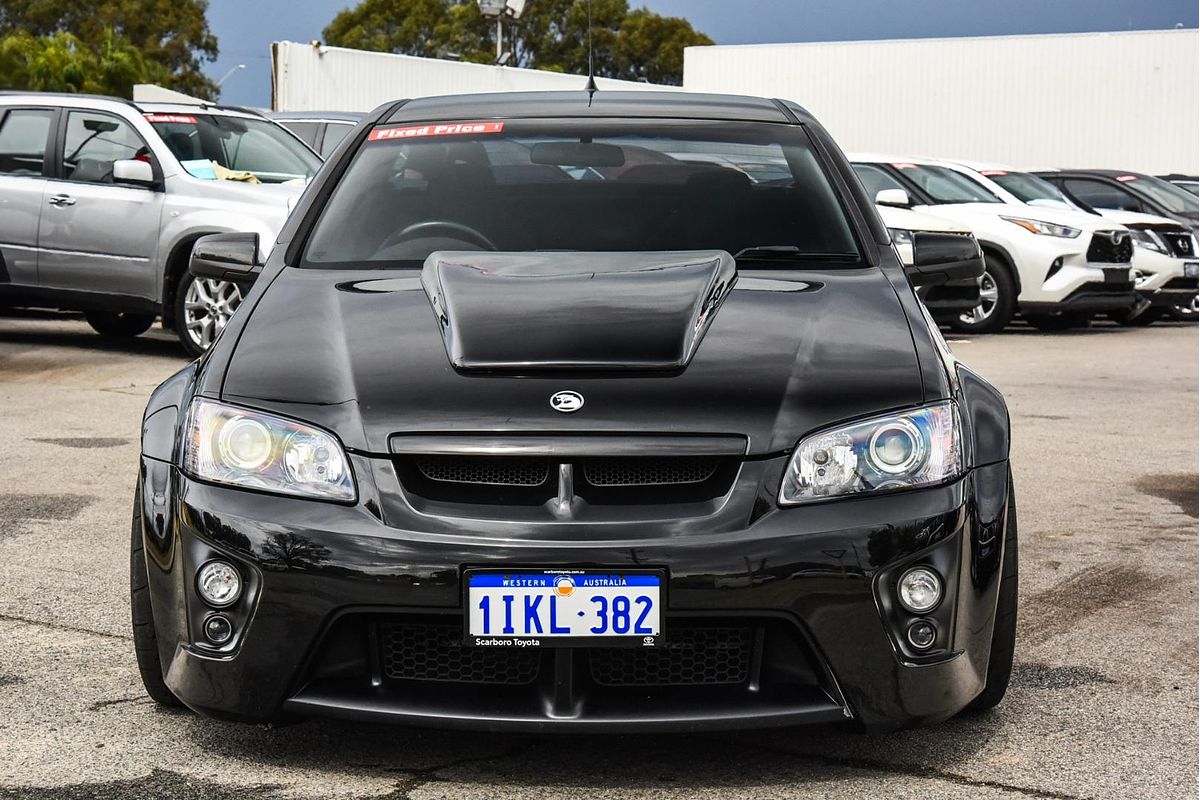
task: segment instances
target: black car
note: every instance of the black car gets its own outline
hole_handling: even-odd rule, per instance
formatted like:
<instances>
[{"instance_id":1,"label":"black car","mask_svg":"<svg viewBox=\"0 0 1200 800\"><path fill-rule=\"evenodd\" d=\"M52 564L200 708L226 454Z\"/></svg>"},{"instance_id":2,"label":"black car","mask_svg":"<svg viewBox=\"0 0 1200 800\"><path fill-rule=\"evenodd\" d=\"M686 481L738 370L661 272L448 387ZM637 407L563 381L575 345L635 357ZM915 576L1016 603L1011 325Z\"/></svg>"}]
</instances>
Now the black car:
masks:
<instances>
[{"instance_id":1,"label":"black car","mask_svg":"<svg viewBox=\"0 0 1200 800\"><path fill-rule=\"evenodd\" d=\"M316 716L492 729L623 730L726 728L843 722L874 731L936 721L999 702L1008 684L1016 631L1017 541L1006 406L998 391L954 359L915 295L870 200L829 135L802 108L784 101L680 93L577 93L432 97L378 107L312 183L263 265L252 234L206 236L191 254L195 273L254 282L241 308L206 355L159 386L146 409L131 549L133 621L142 679L154 700L245 722ZM968 236L923 234L914 243L919 282L979 277L982 265ZM740 171L699 158L646 158L644 150L784 161L790 177L756 183Z\"/></svg>"},{"instance_id":2,"label":"black car","mask_svg":"<svg viewBox=\"0 0 1200 800\"><path fill-rule=\"evenodd\" d=\"M1056 185L1072 200L1092 208L1130 211L1155 215L1178 221L1196 233L1198 229L1198 198L1184 188L1161 178L1140 173L1106 169L1070 170L1041 170L1034 173Z\"/></svg>"},{"instance_id":3,"label":"black car","mask_svg":"<svg viewBox=\"0 0 1200 800\"><path fill-rule=\"evenodd\" d=\"M328 159L335 149L365 115L360 113L344 112L270 112L267 116L300 138L324 159Z\"/></svg>"}]
</instances>

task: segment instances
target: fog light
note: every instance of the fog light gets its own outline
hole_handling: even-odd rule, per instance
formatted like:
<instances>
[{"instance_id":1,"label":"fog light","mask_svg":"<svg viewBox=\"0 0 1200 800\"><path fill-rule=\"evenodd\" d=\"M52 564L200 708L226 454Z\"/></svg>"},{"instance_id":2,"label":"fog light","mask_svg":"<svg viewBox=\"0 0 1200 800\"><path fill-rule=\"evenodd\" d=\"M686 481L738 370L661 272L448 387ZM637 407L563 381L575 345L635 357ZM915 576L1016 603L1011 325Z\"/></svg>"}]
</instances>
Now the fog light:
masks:
<instances>
[{"instance_id":1,"label":"fog light","mask_svg":"<svg viewBox=\"0 0 1200 800\"><path fill-rule=\"evenodd\" d=\"M218 614L209 617L205 620L203 628L205 637L211 642L218 645L225 643L231 638L233 631L233 627L231 622L227 617Z\"/></svg>"},{"instance_id":2,"label":"fog light","mask_svg":"<svg viewBox=\"0 0 1200 800\"><path fill-rule=\"evenodd\" d=\"M901 605L909 611L918 614L926 613L936 607L942 598L942 582L938 574L929 568L919 567L909 570L900 578L898 589L898 594Z\"/></svg>"},{"instance_id":3,"label":"fog light","mask_svg":"<svg viewBox=\"0 0 1200 800\"><path fill-rule=\"evenodd\" d=\"M921 650L925 650L931 647L934 643L936 639L936 627L930 622L922 620L918 620L908 627L907 637L910 644L914 649Z\"/></svg>"},{"instance_id":4,"label":"fog light","mask_svg":"<svg viewBox=\"0 0 1200 800\"><path fill-rule=\"evenodd\" d=\"M197 575L197 589L202 599L208 604L214 607L224 607L236 602L242 591L242 583L239 572L231 564L220 561L212 561L202 566Z\"/></svg>"}]
</instances>

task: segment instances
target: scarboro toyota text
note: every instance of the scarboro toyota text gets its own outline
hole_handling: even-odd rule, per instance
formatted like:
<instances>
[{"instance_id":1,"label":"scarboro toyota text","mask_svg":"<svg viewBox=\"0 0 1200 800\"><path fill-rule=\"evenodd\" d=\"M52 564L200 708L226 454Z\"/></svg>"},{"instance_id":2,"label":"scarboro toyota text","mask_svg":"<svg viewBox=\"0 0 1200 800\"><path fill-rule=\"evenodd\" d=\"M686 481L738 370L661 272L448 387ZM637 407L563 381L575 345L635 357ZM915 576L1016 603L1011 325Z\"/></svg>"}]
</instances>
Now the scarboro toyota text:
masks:
<instances>
[{"instance_id":1,"label":"scarboro toyota text","mask_svg":"<svg viewBox=\"0 0 1200 800\"><path fill-rule=\"evenodd\" d=\"M205 235L191 251L190 275L245 286L245 300L210 349L155 390L145 412L131 546L133 628L141 676L152 699L225 719L260 722L319 716L487 730L613 731L694 730L837 723L872 732L930 723L1001 702L1013 663L1017 594L1017 516L1009 465L1009 416L1000 393L953 357L913 288L976 280L985 272L980 246L967 230L911 231L907 270L854 170L824 129L801 106L778 100L690 93L582 91L427 98L385 104L363 119L314 178L273 245L248 232Z\"/></svg>"}]
</instances>

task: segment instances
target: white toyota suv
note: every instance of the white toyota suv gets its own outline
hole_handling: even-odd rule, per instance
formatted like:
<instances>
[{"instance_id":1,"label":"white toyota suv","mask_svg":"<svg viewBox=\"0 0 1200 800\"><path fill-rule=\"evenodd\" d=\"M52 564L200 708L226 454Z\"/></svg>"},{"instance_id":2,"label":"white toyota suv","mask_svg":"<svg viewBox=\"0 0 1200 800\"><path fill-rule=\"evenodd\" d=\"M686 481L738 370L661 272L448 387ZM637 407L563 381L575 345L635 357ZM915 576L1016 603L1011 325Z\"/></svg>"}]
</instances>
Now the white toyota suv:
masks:
<instances>
[{"instance_id":1,"label":"white toyota suv","mask_svg":"<svg viewBox=\"0 0 1200 800\"><path fill-rule=\"evenodd\" d=\"M0 92L0 306L82 310L95 330L108 336L135 336L147 330L160 314L165 327L175 330L188 353L196 356L210 345L241 301L240 289L232 283L191 277L186 269L193 242L204 234L253 231L268 248L287 217L289 206L321 164L319 157L288 131L253 111L214 105L138 104L110 97Z\"/></svg>"},{"instance_id":2,"label":"white toyota suv","mask_svg":"<svg viewBox=\"0 0 1200 800\"><path fill-rule=\"evenodd\" d=\"M1140 302L1134 288L1131 264L1134 249L1131 235L1123 225L1079 211L1028 207L1014 208L969 176L969 171L955 163L933 159L861 154L850 154L855 171L870 195L880 204L905 206L959 222L971 228L984 252L987 267L981 285L981 303L971 312L961 315L951 325L963 332L991 332L1001 330L1018 311L1032 324L1050 330L1086 325L1096 313L1123 313Z\"/></svg>"},{"instance_id":3,"label":"white toyota suv","mask_svg":"<svg viewBox=\"0 0 1200 800\"><path fill-rule=\"evenodd\" d=\"M1190 229L1177 221L1145 213L1114 209L1085 208L1067 196L1056 186L1038 175L998 165L959 161L982 184L1007 202L1043 208L1055 208L1085 211L1124 225L1131 231L1135 245L1133 261L1136 290L1147 302L1126 313L1113 315L1121 324L1146 325L1167 315L1180 319L1194 319L1198 284L1197 242Z\"/></svg>"}]
</instances>

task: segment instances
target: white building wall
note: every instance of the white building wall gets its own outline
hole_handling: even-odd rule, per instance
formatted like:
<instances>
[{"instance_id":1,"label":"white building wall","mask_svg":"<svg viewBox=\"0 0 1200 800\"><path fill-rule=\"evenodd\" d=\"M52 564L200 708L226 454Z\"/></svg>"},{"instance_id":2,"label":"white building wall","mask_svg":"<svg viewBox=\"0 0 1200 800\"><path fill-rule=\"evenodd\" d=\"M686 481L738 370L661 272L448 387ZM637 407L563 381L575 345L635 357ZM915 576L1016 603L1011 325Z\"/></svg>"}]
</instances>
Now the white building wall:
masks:
<instances>
[{"instance_id":1,"label":"white building wall","mask_svg":"<svg viewBox=\"0 0 1200 800\"><path fill-rule=\"evenodd\" d=\"M690 47L685 52L684 87L689 90L757 95L794 100L814 114L846 150L972 159L1028 167L1088 167L1196 174L1200 168L1200 32L1189 30L801 44Z\"/></svg>"},{"instance_id":2,"label":"white building wall","mask_svg":"<svg viewBox=\"0 0 1200 800\"><path fill-rule=\"evenodd\" d=\"M383 103L403 98L487 92L584 89L587 77L553 72L459 62L297 43L284 41L273 43L273 81L272 108L277 111L368 111ZM636 90L662 88L646 84L597 78L598 88Z\"/></svg>"}]
</instances>

